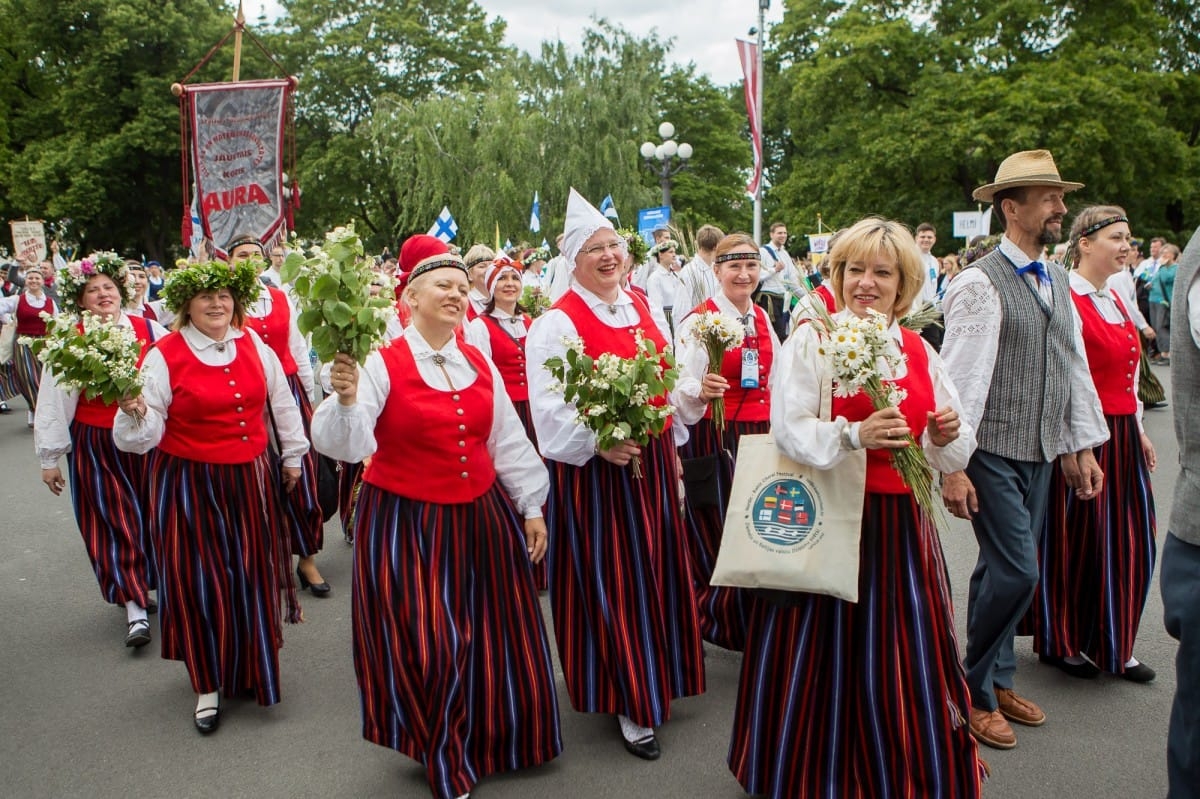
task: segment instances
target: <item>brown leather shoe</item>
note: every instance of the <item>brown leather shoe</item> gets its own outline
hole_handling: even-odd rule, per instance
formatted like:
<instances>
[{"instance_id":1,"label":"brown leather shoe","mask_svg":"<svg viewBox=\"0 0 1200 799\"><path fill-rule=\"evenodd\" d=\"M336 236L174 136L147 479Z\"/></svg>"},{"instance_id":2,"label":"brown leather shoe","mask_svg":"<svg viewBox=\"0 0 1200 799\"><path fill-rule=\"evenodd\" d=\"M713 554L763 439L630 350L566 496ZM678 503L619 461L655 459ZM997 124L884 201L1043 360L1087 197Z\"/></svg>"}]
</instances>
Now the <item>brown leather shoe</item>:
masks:
<instances>
[{"instance_id":1,"label":"brown leather shoe","mask_svg":"<svg viewBox=\"0 0 1200 799\"><path fill-rule=\"evenodd\" d=\"M1045 713L1033 702L1018 695L1011 689L995 687L994 690L998 705L998 710L1004 717L1013 722L1032 727L1041 726L1045 721Z\"/></svg>"},{"instance_id":2,"label":"brown leather shoe","mask_svg":"<svg viewBox=\"0 0 1200 799\"><path fill-rule=\"evenodd\" d=\"M981 743L994 748L1004 750L1011 749L1016 746L1016 736L1008 722L999 711L988 711L976 708L971 708L970 713L969 725L971 734Z\"/></svg>"}]
</instances>

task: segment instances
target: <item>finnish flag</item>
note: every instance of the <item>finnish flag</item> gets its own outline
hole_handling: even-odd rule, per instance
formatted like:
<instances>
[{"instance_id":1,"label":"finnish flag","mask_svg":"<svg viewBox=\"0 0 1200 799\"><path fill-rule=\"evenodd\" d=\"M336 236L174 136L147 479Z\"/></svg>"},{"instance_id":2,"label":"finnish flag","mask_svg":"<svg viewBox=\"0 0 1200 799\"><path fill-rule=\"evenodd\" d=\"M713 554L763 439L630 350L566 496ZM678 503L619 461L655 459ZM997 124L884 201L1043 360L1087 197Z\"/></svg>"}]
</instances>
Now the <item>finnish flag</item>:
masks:
<instances>
[{"instance_id":1,"label":"finnish flag","mask_svg":"<svg viewBox=\"0 0 1200 799\"><path fill-rule=\"evenodd\" d=\"M428 233L428 235L438 238L447 243L451 242L456 236L458 231L458 226L447 206L444 206Z\"/></svg>"},{"instance_id":2,"label":"finnish flag","mask_svg":"<svg viewBox=\"0 0 1200 799\"><path fill-rule=\"evenodd\" d=\"M603 216L610 219L617 220L618 216L611 194L610 194L605 197L600 206L599 210Z\"/></svg>"},{"instance_id":3,"label":"finnish flag","mask_svg":"<svg viewBox=\"0 0 1200 799\"><path fill-rule=\"evenodd\" d=\"M532 207L529 226L531 231L535 233L540 232L540 206L538 194L535 190Z\"/></svg>"}]
</instances>

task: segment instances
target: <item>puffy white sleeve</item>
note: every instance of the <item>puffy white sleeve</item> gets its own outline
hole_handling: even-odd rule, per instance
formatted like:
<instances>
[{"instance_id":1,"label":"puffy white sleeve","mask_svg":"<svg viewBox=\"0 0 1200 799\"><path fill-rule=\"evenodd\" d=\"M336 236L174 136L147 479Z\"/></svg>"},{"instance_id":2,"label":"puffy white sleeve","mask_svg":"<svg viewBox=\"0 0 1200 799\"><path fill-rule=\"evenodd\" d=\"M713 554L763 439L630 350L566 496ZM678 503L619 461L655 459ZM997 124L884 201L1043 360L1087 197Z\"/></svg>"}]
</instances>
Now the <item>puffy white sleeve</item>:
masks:
<instances>
[{"instance_id":1,"label":"puffy white sleeve","mask_svg":"<svg viewBox=\"0 0 1200 799\"><path fill-rule=\"evenodd\" d=\"M304 431L302 418L277 356L252 330L247 329L244 336L238 344L251 340L262 360L266 378L270 407L274 417L274 432L284 467L299 467L301 458L308 450L310 445ZM311 367L309 377L311 387Z\"/></svg>"},{"instance_id":2,"label":"puffy white sleeve","mask_svg":"<svg viewBox=\"0 0 1200 799\"><path fill-rule=\"evenodd\" d=\"M690 315L680 324L675 347L675 355L679 376L671 395L671 403L675 406L677 421L687 425L695 424L704 414L708 407L708 403L700 399L701 382L708 369L708 357L705 347L692 336L691 332L696 319L695 315Z\"/></svg>"},{"instance_id":3,"label":"puffy white sleeve","mask_svg":"<svg viewBox=\"0 0 1200 799\"><path fill-rule=\"evenodd\" d=\"M0 316L10 315L15 313L20 299L20 293L5 297L0 297Z\"/></svg>"},{"instance_id":4,"label":"puffy white sleeve","mask_svg":"<svg viewBox=\"0 0 1200 799\"><path fill-rule=\"evenodd\" d=\"M66 389L59 385L54 371L47 366L43 371L35 412L34 437L35 450L42 469L56 468L60 457L71 450L70 425L74 417L79 395L78 391Z\"/></svg>"},{"instance_id":5,"label":"puffy white sleeve","mask_svg":"<svg viewBox=\"0 0 1200 799\"><path fill-rule=\"evenodd\" d=\"M959 414L960 420L959 436L952 442L944 447L935 446L931 440L928 427L923 435L921 443L932 468L944 473L950 473L965 469L976 446L974 428L963 419L962 403L955 388L946 371L944 363L939 355L928 343L921 339L929 361L929 369L935 395L935 411L949 406Z\"/></svg>"},{"instance_id":6,"label":"puffy white sleeve","mask_svg":"<svg viewBox=\"0 0 1200 799\"><path fill-rule=\"evenodd\" d=\"M857 430L860 423L850 423L842 416L826 422L820 419L822 392L830 390L833 380L817 349L817 335L812 325L805 325L795 331L782 346L772 368L771 380L771 425L773 437L780 450L795 461L821 469L831 468L841 461L851 448L858 448Z\"/></svg>"},{"instance_id":7,"label":"puffy white sleeve","mask_svg":"<svg viewBox=\"0 0 1200 799\"><path fill-rule=\"evenodd\" d=\"M374 433L376 423L390 390L390 382L385 365L379 352L372 352L364 365L360 367L356 403L347 407L340 403L336 394L328 395L316 409L310 428L314 447L326 456L349 463L360 462L377 451L377 444Z\"/></svg>"},{"instance_id":8,"label":"puffy white sleeve","mask_svg":"<svg viewBox=\"0 0 1200 799\"><path fill-rule=\"evenodd\" d=\"M581 467L594 456L598 436L575 421L576 411L575 406L566 402L561 393L549 390L554 378L543 366L552 357L565 357L566 349L561 338L577 336L577 331L567 313L557 309L552 309L534 320L529 331L526 346L526 368L532 418L543 457Z\"/></svg>"},{"instance_id":9,"label":"puffy white sleeve","mask_svg":"<svg viewBox=\"0 0 1200 799\"><path fill-rule=\"evenodd\" d=\"M940 356L951 384L958 390L962 407L962 420L973 430L977 430L983 415L998 354L1002 312L998 293L981 269L973 268L960 273L951 280L943 298L942 307L944 318L945 334Z\"/></svg>"},{"instance_id":10,"label":"puffy white sleeve","mask_svg":"<svg viewBox=\"0 0 1200 799\"><path fill-rule=\"evenodd\" d=\"M494 422L487 441L487 447L499 479L519 512L526 518L540 518L549 492L549 477L547 469L527 435L523 425L504 386L503 379L496 366L489 361L494 389Z\"/></svg>"},{"instance_id":11,"label":"puffy white sleeve","mask_svg":"<svg viewBox=\"0 0 1200 799\"><path fill-rule=\"evenodd\" d=\"M318 398L315 388L315 383L308 341L300 331L297 324L298 313L297 309L289 298L289 334L288 345L289 351L298 368L297 376L306 394L310 400L315 402Z\"/></svg>"},{"instance_id":12,"label":"puffy white sleeve","mask_svg":"<svg viewBox=\"0 0 1200 799\"><path fill-rule=\"evenodd\" d=\"M476 317L465 324L464 331L467 343L475 347L485 354L490 359L492 358L491 341L490 335L487 328L487 324L482 317Z\"/></svg>"},{"instance_id":13,"label":"puffy white sleeve","mask_svg":"<svg viewBox=\"0 0 1200 799\"><path fill-rule=\"evenodd\" d=\"M122 411L116 413L113 431L114 442L118 448L123 451L145 454L159 444L165 432L165 423L173 396L170 386L170 374L166 363L158 349L152 348L147 353L140 370L143 382L142 396L146 405L146 414L141 423L136 423L134 417Z\"/></svg>"}]
</instances>

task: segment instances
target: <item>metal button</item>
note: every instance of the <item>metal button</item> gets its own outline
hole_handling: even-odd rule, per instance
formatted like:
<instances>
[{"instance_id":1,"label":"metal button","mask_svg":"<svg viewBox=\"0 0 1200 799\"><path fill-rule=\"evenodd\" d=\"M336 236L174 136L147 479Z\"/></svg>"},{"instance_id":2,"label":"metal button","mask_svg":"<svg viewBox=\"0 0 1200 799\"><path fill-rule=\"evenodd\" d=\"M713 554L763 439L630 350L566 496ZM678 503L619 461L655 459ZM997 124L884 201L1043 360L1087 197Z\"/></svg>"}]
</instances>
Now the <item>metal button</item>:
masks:
<instances>
[{"instance_id":1,"label":"metal button","mask_svg":"<svg viewBox=\"0 0 1200 799\"><path fill-rule=\"evenodd\" d=\"M467 456L463 455L465 456L460 456L460 462L462 463L466 463L468 459L467 460Z\"/></svg>"},{"instance_id":2,"label":"metal button","mask_svg":"<svg viewBox=\"0 0 1200 799\"><path fill-rule=\"evenodd\" d=\"M242 440L244 441L248 441L248 436L242 436Z\"/></svg>"},{"instance_id":3,"label":"metal button","mask_svg":"<svg viewBox=\"0 0 1200 799\"><path fill-rule=\"evenodd\" d=\"M466 430L466 426L461 424L460 423L459 428L458 428L460 432L464 432Z\"/></svg>"},{"instance_id":4,"label":"metal button","mask_svg":"<svg viewBox=\"0 0 1200 799\"><path fill-rule=\"evenodd\" d=\"M236 385L236 381L232 380L230 380L229 383L230 386L234 386Z\"/></svg>"},{"instance_id":5,"label":"metal button","mask_svg":"<svg viewBox=\"0 0 1200 799\"><path fill-rule=\"evenodd\" d=\"M239 393L235 393L234 396L235 399L241 399L242 397L243 396Z\"/></svg>"},{"instance_id":6,"label":"metal button","mask_svg":"<svg viewBox=\"0 0 1200 799\"><path fill-rule=\"evenodd\" d=\"M463 472L460 476L462 479L467 479L469 475L468 474L467 472Z\"/></svg>"},{"instance_id":7,"label":"metal button","mask_svg":"<svg viewBox=\"0 0 1200 799\"><path fill-rule=\"evenodd\" d=\"M465 448L465 441L461 440L457 443L460 448Z\"/></svg>"},{"instance_id":8,"label":"metal button","mask_svg":"<svg viewBox=\"0 0 1200 799\"><path fill-rule=\"evenodd\" d=\"M452 399L456 402L460 400L460 395L456 393L452 395Z\"/></svg>"},{"instance_id":9,"label":"metal button","mask_svg":"<svg viewBox=\"0 0 1200 799\"><path fill-rule=\"evenodd\" d=\"M245 427L247 423L244 420L239 422L239 426L241 427Z\"/></svg>"},{"instance_id":10,"label":"metal button","mask_svg":"<svg viewBox=\"0 0 1200 799\"><path fill-rule=\"evenodd\" d=\"M243 410L244 410L242 406L238 406L236 409L237 412L243 412Z\"/></svg>"},{"instance_id":11,"label":"metal button","mask_svg":"<svg viewBox=\"0 0 1200 799\"><path fill-rule=\"evenodd\" d=\"M456 410L456 414L460 416L464 415L464 410L460 408Z\"/></svg>"},{"instance_id":12,"label":"metal button","mask_svg":"<svg viewBox=\"0 0 1200 799\"><path fill-rule=\"evenodd\" d=\"M229 374L231 370L227 367L223 370L225 372L223 373Z\"/></svg>"}]
</instances>

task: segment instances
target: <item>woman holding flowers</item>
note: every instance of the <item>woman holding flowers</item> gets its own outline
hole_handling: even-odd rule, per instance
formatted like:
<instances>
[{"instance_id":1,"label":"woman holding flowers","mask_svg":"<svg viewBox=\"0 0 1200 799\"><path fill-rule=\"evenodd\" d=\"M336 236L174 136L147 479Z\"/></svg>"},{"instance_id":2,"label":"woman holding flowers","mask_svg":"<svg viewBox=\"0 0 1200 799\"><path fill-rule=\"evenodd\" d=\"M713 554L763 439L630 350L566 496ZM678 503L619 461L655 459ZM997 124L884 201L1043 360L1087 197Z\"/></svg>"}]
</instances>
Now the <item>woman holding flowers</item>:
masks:
<instances>
[{"instance_id":1,"label":"woman holding flowers","mask_svg":"<svg viewBox=\"0 0 1200 799\"><path fill-rule=\"evenodd\" d=\"M66 453L73 511L105 601L126 609L125 646L139 648L152 640L146 610L151 607L150 592L155 586L153 550L148 532L148 509L144 507L148 481L146 457L120 451L111 436L118 402L101 396L88 397L85 389L98 390L97 384L77 385L69 368L52 365L58 347L46 346L39 355L49 361L43 375L36 414L35 447L42 469L42 480L54 495L60 495L65 484L58 460ZM152 343L167 334L157 323L123 313L129 292L125 263L114 253L98 253L81 262L72 262L58 272L58 294L67 314L84 314L79 323L63 321L69 334L97 332L98 368L110 376L127 369L131 381ZM41 341L53 345L52 337ZM49 335L57 339L57 329Z\"/></svg>"},{"instance_id":2,"label":"woman holding flowers","mask_svg":"<svg viewBox=\"0 0 1200 799\"><path fill-rule=\"evenodd\" d=\"M559 653L572 705L581 712L616 714L626 749L640 758L655 759L661 754L654 729L669 720L671 700L704 692L703 654L678 491L679 476L673 430L669 423L641 445L594 432L579 415L590 411L567 401L543 364L613 355L620 362L637 357L643 339L665 353L669 336L665 319L640 297L621 289L628 246L608 220L571 189L562 250L573 270L574 284L548 312L533 322L527 347L531 406L542 454L550 463L553 487L548 517L553 534L550 549L551 604ZM669 411L664 391L649 396L649 406ZM638 459L643 476L635 476Z\"/></svg>"},{"instance_id":3,"label":"woman holding flowers","mask_svg":"<svg viewBox=\"0 0 1200 799\"><path fill-rule=\"evenodd\" d=\"M1071 295L1079 314L1088 363L1111 437L1094 451L1105 478L1102 494L1094 501L1083 501L1069 488L1063 474L1073 455L1063 455L1053 474L1049 508L1039 546L1040 581L1023 632L1032 633L1039 659L1077 678L1096 678L1102 670L1134 682L1149 682L1156 676L1154 670L1134 658L1133 649L1151 581L1156 555L1156 521L1150 474L1156 464L1156 453L1142 426L1142 405L1137 396L1140 362L1140 336L1125 304L1106 286L1110 277L1123 271L1130 252L1130 226L1124 210L1115 206L1092 206L1078 213L1069 236L1076 266L1070 274Z\"/></svg>"},{"instance_id":4,"label":"woman holding flowers","mask_svg":"<svg viewBox=\"0 0 1200 799\"><path fill-rule=\"evenodd\" d=\"M44 276L38 269L30 268L25 273L25 288L20 294L0 298L0 317L9 314L15 318L17 339L13 346L13 366L16 386L29 408L27 419L28 427L34 427L34 417L41 380L41 363L34 355L29 344L20 342L22 338L39 338L45 336L47 331L43 313L53 316L59 311L54 301L45 293Z\"/></svg>"},{"instance_id":5,"label":"woman holding flowers","mask_svg":"<svg viewBox=\"0 0 1200 799\"><path fill-rule=\"evenodd\" d=\"M299 460L308 448L300 416L275 353L252 331L242 329L246 304L256 296L259 283L253 264L206 262L173 272L164 291L166 305L176 316L173 332L158 341L142 365L144 390L137 398L123 400L112 431L118 447L127 452L155 452L149 471L150 509L158 564L162 656L185 662L197 702L193 723L203 735L217 730L220 692L231 698L251 693L260 705L272 705L280 700L278 652L282 642L280 602L286 597L288 622L301 617L291 579L288 535L280 533L278 486L293 491L300 475ZM275 420L282 460L282 480L268 456L267 406Z\"/></svg>"},{"instance_id":6,"label":"woman holding flowers","mask_svg":"<svg viewBox=\"0 0 1200 799\"><path fill-rule=\"evenodd\" d=\"M470 287L464 262L433 236L413 236L400 252L421 253L404 292L414 314L403 335L367 357L361 368L350 354L336 354L329 378L337 396L319 406L312 425L315 444L323 453L348 463L369 459L355 513L355 565L352 596L354 662L362 705L364 738L424 763L432 795L441 799L464 798L485 775L539 765L561 752L557 700L546 633L528 562L542 559L547 543L542 511L548 489L547 473L507 396L501 371L459 336Z\"/></svg>"},{"instance_id":7,"label":"woman holding flowers","mask_svg":"<svg viewBox=\"0 0 1200 799\"><path fill-rule=\"evenodd\" d=\"M714 504L701 506L691 497L690 553L696 581L701 628L705 639L724 648L742 650L750 598L742 588L709 586L720 544L740 436L747 434L761 434L769 432L771 400L769 384L772 364L781 346L764 311L751 300L760 278L761 252L751 237L737 232L721 239L714 251L714 270L718 285L718 293L683 318L678 329L677 359L681 376L672 395L680 422L693 426L692 444L694 457L717 456L717 494Z\"/></svg>"},{"instance_id":8,"label":"woman holding flowers","mask_svg":"<svg viewBox=\"0 0 1200 799\"><path fill-rule=\"evenodd\" d=\"M967 722L970 702L955 638L946 569L935 525L924 505L929 495L893 466L893 455L905 447L921 446L933 467L949 471L963 468L974 446L972 431L960 422L957 396L936 353L916 334L899 327L896 320L908 310L923 286L922 264L912 235L898 223L868 217L840 234L830 254L832 284L840 309L833 317L800 326L783 347L773 370L771 422L777 447L795 461L822 469L834 467L849 449L867 448L866 494L863 499L858 604L816 594L792 594L790 602L757 601L751 611L728 763L746 792L780 799L801 796L872 796L979 797L981 765ZM831 342L858 319L870 326L886 356L874 367L884 390L899 404L876 410L878 398L848 387L846 362L865 354L860 333L857 352ZM832 409L823 419L822 404Z\"/></svg>"}]
</instances>

